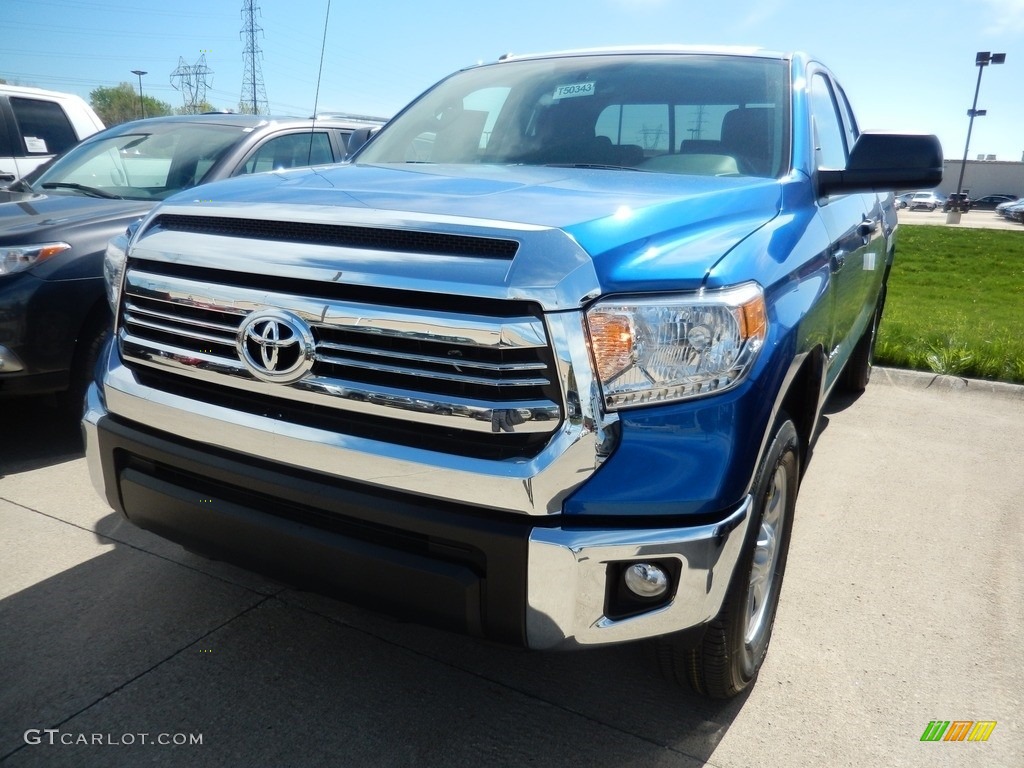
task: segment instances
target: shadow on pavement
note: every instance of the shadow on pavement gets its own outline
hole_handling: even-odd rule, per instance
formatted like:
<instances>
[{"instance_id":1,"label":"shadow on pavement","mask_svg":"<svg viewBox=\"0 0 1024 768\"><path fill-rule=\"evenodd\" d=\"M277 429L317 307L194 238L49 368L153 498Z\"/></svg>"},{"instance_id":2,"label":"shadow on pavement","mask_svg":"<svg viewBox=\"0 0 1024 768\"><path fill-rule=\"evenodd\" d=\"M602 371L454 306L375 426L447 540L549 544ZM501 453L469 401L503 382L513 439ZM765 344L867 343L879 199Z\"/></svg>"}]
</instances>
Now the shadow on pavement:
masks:
<instances>
[{"instance_id":1,"label":"shadow on pavement","mask_svg":"<svg viewBox=\"0 0 1024 768\"><path fill-rule=\"evenodd\" d=\"M746 700L712 704L661 680L637 647L626 646L571 653L528 653L395 621L320 596L300 592L262 593L140 548L47 519L37 539L50 538L45 550L62 553L73 565L0 601L0 643L5 659L0 671L0 761L5 765L281 765L465 766L524 765L703 765L712 755ZM142 744L137 734L201 734L202 746ZM58 743L26 744L25 731L59 730ZM124 521L114 514L99 520L95 530L115 534ZM88 743L94 733L118 742L114 747ZM27 549L17 555L23 562L47 555Z\"/></svg>"},{"instance_id":2,"label":"shadow on pavement","mask_svg":"<svg viewBox=\"0 0 1024 768\"><path fill-rule=\"evenodd\" d=\"M58 406L56 398L49 396L13 398L0 399L0 477L15 474L61 463L81 457L84 453L79 420Z\"/></svg>"}]
</instances>

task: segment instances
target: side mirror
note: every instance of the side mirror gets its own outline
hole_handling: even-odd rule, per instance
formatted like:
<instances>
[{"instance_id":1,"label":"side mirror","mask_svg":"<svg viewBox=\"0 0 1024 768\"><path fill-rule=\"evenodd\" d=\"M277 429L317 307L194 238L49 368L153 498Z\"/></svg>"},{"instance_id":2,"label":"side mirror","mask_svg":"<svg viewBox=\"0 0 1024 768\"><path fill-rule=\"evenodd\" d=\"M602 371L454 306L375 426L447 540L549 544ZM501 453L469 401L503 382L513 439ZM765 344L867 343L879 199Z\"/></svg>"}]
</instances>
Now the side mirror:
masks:
<instances>
[{"instance_id":1,"label":"side mirror","mask_svg":"<svg viewBox=\"0 0 1024 768\"><path fill-rule=\"evenodd\" d=\"M935 135L878 133L865 132L859 137L852 150L845 170L822 170L818 172L819 191L822 195L860 191L889 191L897 189L924 189L938 186L943 176L943 156L940 142Z\"/></svg>"},{"instance_id":2,"label":"side mirror","mask_svg":"<svg viewBox=\"0 0 1024 768\"><path fill-rule=\"evenodd\" d=\"M353 130L348 139L346 155L346 159L352 157L372 136L377 129L367 127Z\"/></svg>"}]
</instances>

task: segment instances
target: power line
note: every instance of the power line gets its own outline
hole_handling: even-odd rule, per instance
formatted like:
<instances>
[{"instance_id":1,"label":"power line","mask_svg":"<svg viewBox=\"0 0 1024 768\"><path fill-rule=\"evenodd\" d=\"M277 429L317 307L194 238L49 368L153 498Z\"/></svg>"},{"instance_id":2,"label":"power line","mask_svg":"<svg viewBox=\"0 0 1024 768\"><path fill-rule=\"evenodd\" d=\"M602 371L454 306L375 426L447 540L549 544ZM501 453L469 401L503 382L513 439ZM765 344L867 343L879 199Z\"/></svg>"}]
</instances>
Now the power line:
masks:
<instances>
[{"instance_id":1,"label":"power line","mask_svg":"<svg viewBox=\"0 0 1024 768\"><path fill-rule=\"evenodd\" d=\"M183 109L184 114L194 114L200 111L206 100L206 92L210 85L207 81L207 77L212 77L213 72L206 63L205 54L202 54L196 64L188 66L183 57L179 57L179 65L171 74L171 85L182 93L184 102Z\"/></svg>"},{"instance_id":2,"label":"power line","mask_svg":"<svg viewBox=\"0 0 1024 768\"><path fill-rule=\"evenodd\" d=\"M257 33L262 34L262 28L257 24L256 16L259 9L254 0L243 0L242 14L243 26L240 34L243 42L243 62L244 68L239 108L242 113L257 114L267 114L270 112L261 69L262 52L257 41Z\"/></svg>"}]
</instances>

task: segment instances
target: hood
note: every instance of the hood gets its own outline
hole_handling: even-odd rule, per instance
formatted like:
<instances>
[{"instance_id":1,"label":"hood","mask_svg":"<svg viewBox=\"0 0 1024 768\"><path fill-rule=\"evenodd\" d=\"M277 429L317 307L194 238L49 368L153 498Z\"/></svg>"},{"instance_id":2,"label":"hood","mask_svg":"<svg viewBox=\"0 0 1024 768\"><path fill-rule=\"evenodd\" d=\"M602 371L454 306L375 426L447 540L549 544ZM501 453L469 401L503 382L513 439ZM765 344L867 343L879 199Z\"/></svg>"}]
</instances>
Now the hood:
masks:
<instances>
[{"instance_id":1,"label":"hood","mask_svg":"<svg viewBox=\"0 0 1024 768\"><path fill-rule=\"evenodd\" d=\"M782 188L775 179L675 175L622 170L519 166L411 165L397 166L352 165L264 174L202 186L202 204L232 208L235 204L255 203L286 207L290 205L344 207L394 213L396 224L404 220L402 214L464 219L477 225L483 220L565 231L591 258L604 291L655 290L669 282L699 285L711 267L739 242L779 214ZM168 202L186 202L194 193L177 195ZM337 212L330 217L335 220L344 214Z\"/></svg>"},{"instance_id":2,"label":"hood","mask_svg":"<svg viewBox=\"0 0 1024 768\"><path fill-rule=\"evenodd\" d=\"M70 250L30 268L31 274L42 280L100 279L102 275L102 259L107 244L112 237L122 232L127 225L153 208L155 203L145 201L111 200L68 195L44 195L25 200L0 204L0 245L29 245L48 242L65 242L72 246Z\"/></svg>"},{"instance_id":3,"label":"hood","mask_svg":"<svg viewBox=\"0 0 1024 768\"><path fill-rule=\"evenodd\" d=\"M127 217L140 216L153 207L155 202L128 200L111 200L74 195L40 195L29 198L0 204L0 239L10 243L12 238L19 238L28 242L39 242L50 238L67 239L75 230L88 226L114 222Z\"/></svg>"}]
</instances>

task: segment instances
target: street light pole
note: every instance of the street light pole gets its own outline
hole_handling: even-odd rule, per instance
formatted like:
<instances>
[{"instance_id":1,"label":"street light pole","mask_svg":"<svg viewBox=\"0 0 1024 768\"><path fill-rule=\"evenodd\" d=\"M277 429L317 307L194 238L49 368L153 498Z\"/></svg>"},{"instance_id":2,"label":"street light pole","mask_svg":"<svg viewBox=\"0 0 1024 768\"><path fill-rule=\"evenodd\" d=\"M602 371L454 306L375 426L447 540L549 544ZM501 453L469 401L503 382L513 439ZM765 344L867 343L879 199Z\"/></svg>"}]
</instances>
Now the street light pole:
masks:
<instances>
[{"instance_id":1,"label":"street light pole","mask_svg":"<svg viewBox=\"0 0 1024 768\"><path fill-rule=\"evenodd\" d=\"M144 103L142 89L142 76L148 74L146 71L138 70L132 70L132 74L138 75L139 85L139 104L141 117L145 119Z\"/></svg>"},{"instance_id":2,"label":"street light pole","mask_svg":"<svg viewBox=\"0 0 1024 768\"><path fill-rule=\"evenodd\" d=\"M969 125L963 158L956 191L956 205L959 206L970 143L974 120L975 116L982 116L986 115L986 110L978 110L977 105L981 81L984 68L990 64L1001 64L1005 62L1006 53L977 52L975 62L978 67L978 75L972 108L968 110L969 120Z\"/></svg>"}]
</instances>

